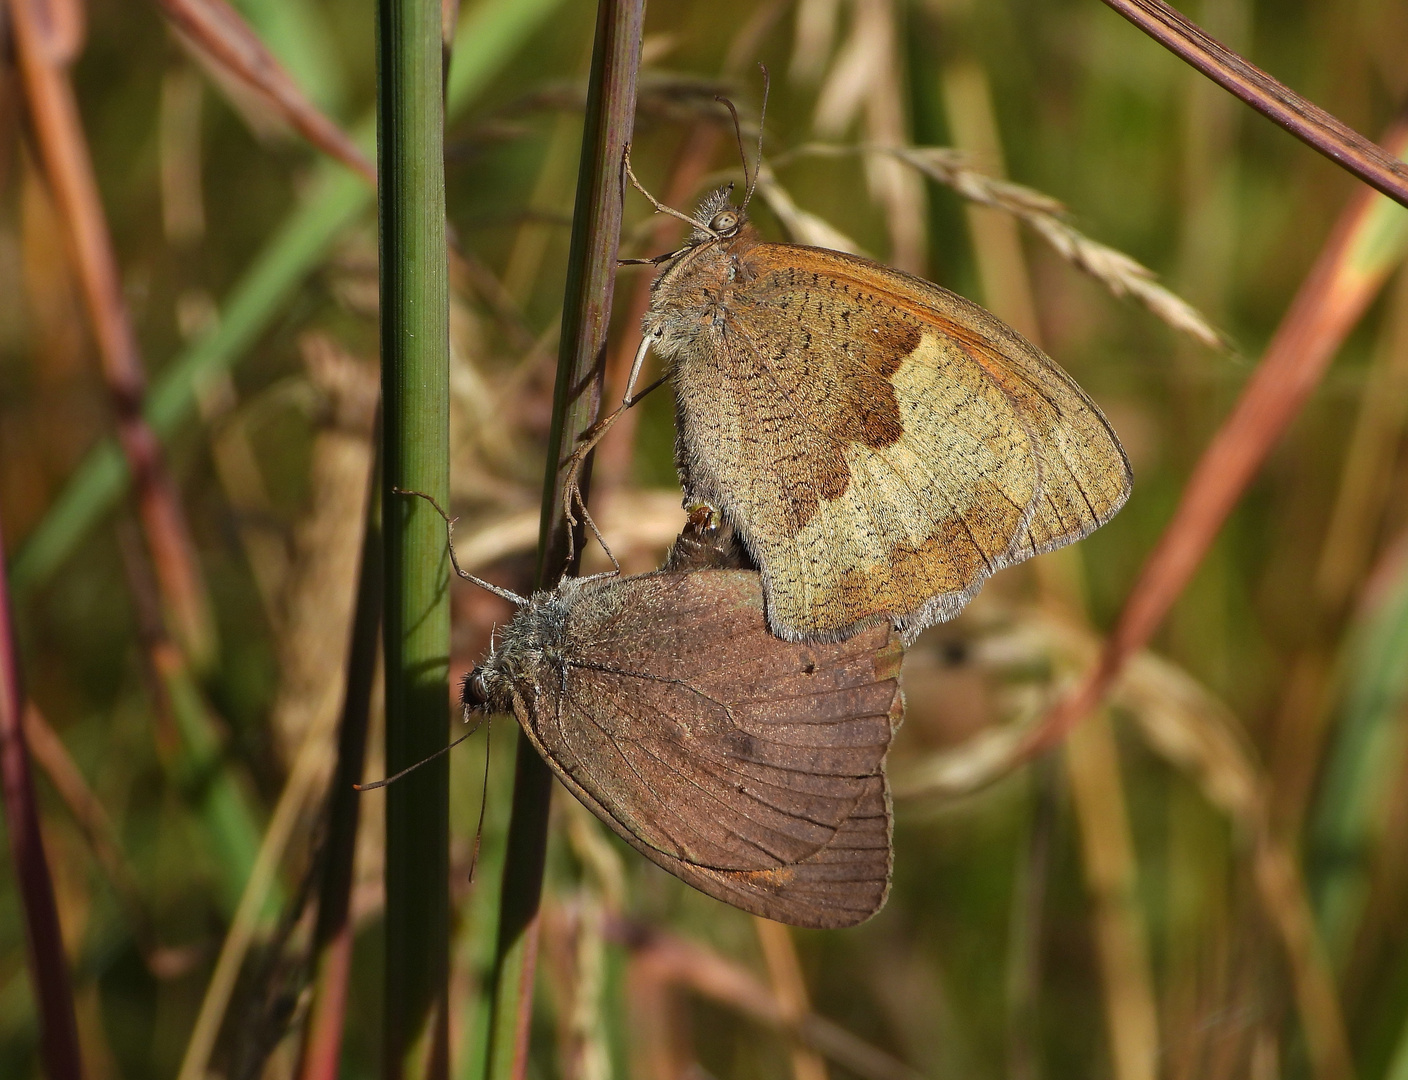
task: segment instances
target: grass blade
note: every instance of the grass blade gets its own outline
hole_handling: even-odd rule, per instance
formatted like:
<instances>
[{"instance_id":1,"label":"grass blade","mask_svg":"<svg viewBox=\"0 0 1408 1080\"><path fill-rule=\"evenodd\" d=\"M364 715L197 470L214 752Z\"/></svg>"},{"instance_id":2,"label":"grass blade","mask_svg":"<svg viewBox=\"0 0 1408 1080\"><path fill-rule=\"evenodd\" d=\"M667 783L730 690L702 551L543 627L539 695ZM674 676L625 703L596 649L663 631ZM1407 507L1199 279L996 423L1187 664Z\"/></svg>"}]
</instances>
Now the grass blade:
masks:
<instances>
[{"instance_id":1,"label":"grass blade","mask_svg":"<svg viewBox=\"0 0 1408 1080\"><path fill-rule=\"evenodd\" d=\"M1120 1080L1155 1080L1160 1048L1145 915L1139 900L1138 873L1125 791L1114 735L1107 716L1102 712L1081 726L1065 744L1065 761L1080 834L1080 845L1087 891L1091 894L1093 931L1100 963L1113 1074Z\"/></svg>"},{"instance_id":2,"label":"grass blade","mask_svg":"<svg viewBox=\"0 0 1408 1080\"><path fill-rule=\"evenodd\" d=\"M52 40L57 17L45 0L28 0L13 9L15 46L26 108L47 182L65 226L66 236L94 336L123 454L137 481L137 507L151 554L167 620L187 657L198 670L210 666L216 653L215 626L184 511L159 443L142 412L146 378L93 165L67 66L69 58Z\"/></svg>"},{"instance_id":3,"label":"grass blade","mask_svg":"<svg viewBox=\"0 0 1408 1080\"><path fill-rule=\"evenodd\" d=\"M382 610L382 554L379 500L369 498L356 605L339 736L337 764L329 794L328 822L323 851L313 948L314 984L299 1073L300 1080L337 1080L352 952L351 895L354 880L356 844L360 818L360 796L351 786L362 779Z\"/></svg>"},{"instance_id":4,"label":"grass blade","mask_svg":"<svg viewBox=\"0 0 1408 1080\"><path fill-rule=\"evenodd\" d=\"M1343 699L1309 831L1307 858L1317 917L1329 952L1338 970L1346 964L1368 899L1372 853L1395 779L1400 775L1405 747L1404 707L1408 700L1408 565L1396 551L1395 575L1347 642Z\"/></svg>"}]
</instances>

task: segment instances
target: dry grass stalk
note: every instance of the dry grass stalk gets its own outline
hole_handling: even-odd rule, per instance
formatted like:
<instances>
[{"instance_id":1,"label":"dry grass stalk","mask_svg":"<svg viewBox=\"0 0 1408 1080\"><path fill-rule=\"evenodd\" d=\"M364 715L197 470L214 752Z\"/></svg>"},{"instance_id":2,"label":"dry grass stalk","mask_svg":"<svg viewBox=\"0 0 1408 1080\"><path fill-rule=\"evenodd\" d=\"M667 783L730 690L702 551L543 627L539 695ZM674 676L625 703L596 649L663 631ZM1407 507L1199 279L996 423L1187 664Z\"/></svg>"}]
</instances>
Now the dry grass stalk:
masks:
<instances>
[{"instance_id":1,"label":"dry grass stalk","mask_svg":"<svg viewBox=\"0 0 1408 1080\"><path fill-rule=\"evenodd\" d=\"M562 228L553 220L567 208L569 213L573 179L579 151L580 119L575 110L559 114L554 121L536 183L524 206L524 220L517 232L502 274L503 285L509 295L522 307L535 289L549 245Z\"/></svg>"},{"instance_id":2,"label":"dry grass stalk","mask_svg":"<svg viewBox=\"0 0 1408 1080\"><path fill-rule=\"evenodd\" d=\"M644 561L653 566L683 526L685 517L678 491L654 491L624 490L616 494L597 517L597 522L616 556L628 570ZM456 551L461 567L469 572L478 572L503 559L533 550L538 540L538 511L527 509L508 513L489 522L474 533L456 536ZM587 569L607 566L605 556L593 545L584 555L591 560Z\"/></svg>"},{"instance_id":3,"label":"dry grass stalk","mask_svg":"<svg viewBox=\"0 0 1408 1080\"><path fill-rule=\"evenodd\" d=\"M824 72L826 63L832 52L837 32L842 0L800 0L796 5L796 15L793 54L789 73L793 80L804 83L818 82Z\"/></svg>"},{"instance_id":4,"label":"dry grass stalk","mask_svg":"<svg viewBox=\"0 0 1408 1080\"><path fill-rule=\"evenodd\" d=\"M662 198L666 206L681 207L695 194L722 140L719 126L707 120L697 120L688 130L679 148ZM596 497L604 507L626 482L633 456L639 420L638 411L633 409L624 413L602 441L596 452L593 479ZM611 405L622 399L632 363L640 344L642 319L649 304L654 274L640 274L632 286L623 321L626 328L608 362L603 399ZM678 245L683 233L683 223L669 215L659 214L654 217L650 243L653 251L669 251ZM649 370L642 370L640 386L648 385L651 377Z\"/></svg>"},{"instance_id":5,"label":"dry grass stalk","mask_svg":"<svg viewBox=\"0 0 1408 1080\"><path fill-rule=\"evenodd\" d=\"M275 524L275 514L249 432L249 410L239 411L236 387L228 372L217 373L202 381L198 389L200 411L209 428L212 463L235 520L236 529L270 628L278 633L284 622L282 599L289 571L289 552L284 534Z\"/></svg>"},{"instance_id":6,"label":"dry grass stalk","mask_svg":"<svg viewBox=\"0 0 1408 1080\"><path fill-rule=\"evenodd\" d=\"M695 1075L686 1003L674 987L662 979L652 964L638 960L633 954L628 962L626 976L626 1007L633 1018L630 1045L632 1064L631 1076L638 1080L682 1080Z\"/></svg>"},{"instance_id":7,"label":"dry grass stalk","mask_svg":"<svg viewBox=\"0 0 1408 1080\"><path fill-rule=\"evenodd\" d=\"M920 1073L823 1017L810 1013L791 1023L781 1002L771 989L746 968L701 945L650 927L617 919L608 924L608 935L631 950L633 961L647 979L661 985L679 985L798 1040L864 1080L919 1080Z\"/></svg>"},{"instance_id":8,"label":"dry grass stalk","mask_svg":"<svg viewBox=\"0 0 1408 1080\"><path fill-rule=\"evenodd\" d=\"M796 1025L810 1010L809 997L792 933L789 927L781 923L755 916L753 920L773 990L789 1022ZM815 1050L796 1043L791 1049L791 1061L794 1080L827 1080L828 1075L825 1061Z\"/></svg>"},{"instance_id":9,"label":"dry grass stalk","mask_svg":"<svg viewBox=\"0 0 1408 1080\"><path fill-rule=\"evenodd\" d=\"M1233 52L1161 0L1103 0L1106 4L1170 51L1319 152L1402 205L1408 206L1408 167L1396 154L1373 144L1357 132Z\"/></svg>"},{"instance_id":10,"label":"dry grass stalk","mask_svg":"<svg viewBox=\"0 0 1408 1080\"><path fill-rule=\"evenodd\" d=\"M942 147L899 149L873 148L871 152L889 152L969 201L1001 209L1015 216L1044 239L1060 256L1104 285L1114 296L1130 296L1144 304L1148 310L1166 324L1212 348L1225 348L1225 340L1196 309L1156 281L1154 273L1127 255L1089 238L1065 221L1065 207L1057 201L1026 186L987 176L971 166L965 156Z\"/></svg>"},{"instance_id":11,"label":"dry grass stalk","mask_svg":"<svg viewBox=\"0 0 1408 1080\"><path fill-rule=\"evenodd\" d=\"M1387 226L1381 212L1392 204L1367 190L1355 197L1345 209L1238 401L1205 450L1186 486L1175 515L1146 561L1099 660L1072 694L1058 702L1027 742L1031 753L1054 744L1099 703L1129 660L1147 644L1192 577L1225 520L1280 437L1321 380L1336 351L1403 256L1403 243ZM1408 150L1408 123L1400 123L1391 132L1386 144L1398 151Z\"/></svg>"},{"instance_id":12,"label":"dry grass stalk","mask_svg":"<svg viewBox=\"0 0 1408 1080\"><path fill-rule=\"evenodd\" d=\"M25 706L24 730L32 756L53 785L76 822L97 863L119 900L149 971L158 979L174 978L189 970L198 956L191 950L161 946L151 913L122 847L116 827L60 738L31 701Z\"/></svg>"},{"instance_id":13,"label":"dry grass stalk","mask_svg":"<svg viewBox=\"0 0 1408 1080\"><path fill-rule=\"evenodd\" d=\"M909 142L903 104L904 94L899 75L905 68L898 51L894 4L889 0L851 0L852 24L818 93L813 126L823 137L836 138L860 118L867 143L898 149ZM865 158L867 185L872 198L883 207L890 235L889 261L909 273L924 274L927 263L926 197L920 179L883 154Z\"/></svg>"},{"instance_id":14,"label":"dry grass stalk","mask_svg":"<svg viewBox=\"0 0 1408 1080\"><path fill-rule=\"evenodd\" d=\"M858 243L818 216L800 208L778 181L772 168L765 161L760 168L757 191L794 242L861 255L867 254Z\"/></svg>"},{"instance_id":15,"label":"dry grass stalk","mask_svg":"<svg viewBox=\"0 0 1408 1080\"><path fill-rule=\"evenodd\" d=\"M55 897L54 881L45 852L25 733L25 696L4 563L4 534L0 532L0 794L13 878L21 903L27 966L39 1031L39 1058L51 1080L81 1080L83 1073L71 979Z\"/></svg>"},{"instance_id":16,"label":"dry grass stalk","mask_svg":"<svg viewBox=\"0 0 1408 1080\"><path fill-rule=\"evenodd\" d=\"M1108 718L1100 714L1081 726L1065 743L1065 761L1081 837L1081 849L1086 883L1094 904L1093 920L1103 982L1107 1027L1114 1076L1119 1080L1155 1080L1160 1047L1146 928L1137 894L1137 867L1117 750Z\"/></svg>"},{"instance_id":17,"label":"dry grass stalk","mask_svg":"<svg viewBox=\"0 0 1408 1080\"><path fill-rule=\"evenodd\" d=\"M309 469L309 509L295 529L293 565L283 599L278 650L282 674L269 722L285 765L290 767L309 730L331 730L325 718L340 709L348 640L356 592L361 534L348 523L363 521L373 459L372 432L379 393L376 368L346 354L328 337L310 334L301 341L304 362L310 379L326 406L322 425L314 438Z\"/></svg>"},{"instance_id":18,"label":"dry grass stalk","mask_svg":"<svg viewBox=\"0 0 1408 1080\"><path fill-rule=\"evenodd\" d=\"M606 920L620 912L625 900L624 870L619 853L606 841L600 826L587 808L574 800L562 800L558 803L567 818L567 833L572 849L584 868L583 886L573 907L571 922L573 948L570 1000L564 1009L565 1033L559 1044L564 1076L572 1080L610 1080L610 1059L605 1037L604 1000L606 973Z\"/></svg>"},{"instance_id":19,"label":"dry grass stalk","mask_svg":"<svg viewBox=\"0 0 1408 1080\"><path fill-rule=\"evenodd\" d=\"M314 803L319 792L325 788L335 762L327 746L339 713L335 708L320 718L322 725L307 730L272 815L205 992L178 1074L178 1080L203 1080L243 963L260 929L262 914L285 852L304 813Z\"/></svg>"},{"instance_id":20,"label":"dry grass stalk","mask_svg":"<svg viewBox=\"0 0 1408 1080\"><path fill-rule=\"evenodd\" d=\"M974 168L964 153L945 147L900 147L806 143L775 159L778 163L795 156L889 155L907 164L971 202L998 208L1018 218L1045 240L1062 257L1100 282L1114 295L1134 297L1166 324L1212 348L1226 348L1225 340L1196 309L1156 281L1154 273L1129 256L1085 236L1064 219L1065 207L1058 201L1032 188L992 177Z\"/></svg>"},{"instance_id":21,"label":"dry grass stalk","mask_svg":"<svg viewBox=\"0 0 1408 1080\"><path fill-rule=\"evenodd\" d=\"M1408 274L1400 273L1392 297L1392 310L1361 391L1359 410L1341 468L1339 488L1322 545L1315 583L1322 603L1329 612L1341 610L1370 563L1383 515L1391 498L1394 463L1408 419Z\"/></svg>"},{"instance_id":22,"label":"dry grass stalk","mask_svg":"<svg viewBox=\"0 0 1408 1080\"><path fill-rule=\"evenodd\" d=\"M1038 346L1041 338L1030 281L1015 217L996 208L969 201L965 210L985 306ZM1001 180L1005 175L1004 156L987 71L973 58L959 58L944 65L941 82L947 123L958 149L980 163L994 178Z\"/></svg>"},{"instance_id":23,"label":"dry grass stalk","mask_svg":"<svg viewBox=\"0 0 1408 1080\"><path fill-rule=\"evenodd\" d=\"M169 243L179 246L192 244L203 237L206 225L201 170L201 119L204 88L195 71L186 63L167 71L162 81L158 137L160 165L159 172L164 233Z\"/></svg>"},{"instance_id":24,"label":"dry grass stalk","mask_svg":"<svg viewBox=\"0 0 1408 1080\"><path fill-rule=\"evenodd\" d=\"M1352 1058L1334 980L1320 941L1297 864L1287 841L1272 829L1268 785L1234 716L1226 706L1179 667L1146 651L1131 660L1109 693L1110 706L1133 721L1151 748L1191 778L1208 802L1229 817L1243 839L1262 905L1282 944L1292 976L1292 988L1318 1080L1341 1080L1352 1075ZM1040 685L1019 687L1008 701L1021 718L1002 728L1001 746L1012 754L1006 758L990 750L999 736L988 731L956 749L917 763L895 778L896 797L961 794L957 781L989 783L1027 759L1022 737L1098 652L1099 639L1077 624L1034 611L1015 617L972 645L973 661L996 671L1051 670Z\"/></svg>"}]
</instances>

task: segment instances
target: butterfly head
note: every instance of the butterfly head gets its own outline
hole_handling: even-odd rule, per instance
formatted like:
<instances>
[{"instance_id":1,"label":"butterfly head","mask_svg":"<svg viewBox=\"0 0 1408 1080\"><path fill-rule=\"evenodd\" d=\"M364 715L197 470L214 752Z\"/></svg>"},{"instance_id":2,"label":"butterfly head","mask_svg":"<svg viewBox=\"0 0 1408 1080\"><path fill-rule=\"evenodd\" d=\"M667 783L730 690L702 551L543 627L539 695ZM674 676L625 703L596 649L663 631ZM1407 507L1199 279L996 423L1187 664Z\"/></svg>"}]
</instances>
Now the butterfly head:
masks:
<instances>
[{"instance_id":1,"label":"butterfly head","mask_svg":"<svg viewBox=\"0 0 1408 1080\"><path fill-rule=\"evenodd\" d=\"M690 238L690 246L712 240L731 240L739 235L748 222L743 210L732 205L731 197L733 188L731 183L711 192L700 204L693 217L696 226Z\"/></svg>"},{"instance_id":2,"label":"butterfly head","mask_svg":"<svg viewBox=\"0 0 1408 1080\"><path fill-rule=\"evenodd\" d=\"M556 591L536 593L521 606L514 618L502 631L500 644L462 679L460 700L466 722L476 712L499 714L514 712L515 687L521 696L530 698L536 695L536 689L560 663L565 632L570 585L576 579L567 579Z\"/></svg>"}]
</instances>

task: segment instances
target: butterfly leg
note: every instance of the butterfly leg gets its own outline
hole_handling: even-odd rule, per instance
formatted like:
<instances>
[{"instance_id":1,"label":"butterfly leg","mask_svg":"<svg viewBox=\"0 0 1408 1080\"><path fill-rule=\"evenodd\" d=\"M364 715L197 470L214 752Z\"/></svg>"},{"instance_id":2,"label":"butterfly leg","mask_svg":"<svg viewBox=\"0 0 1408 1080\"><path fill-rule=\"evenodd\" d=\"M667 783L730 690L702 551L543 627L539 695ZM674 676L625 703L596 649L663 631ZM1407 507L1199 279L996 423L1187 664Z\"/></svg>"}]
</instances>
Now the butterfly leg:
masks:
<instances>
[{"instance_id":1,"label":"butterfly leg","mask_svg":"<svg viewBox=\"0 0 1408 1080\"><path fill-rule=\"evenodd\" d=\"M424 492L393 487L394 494L417 497L424 500L432 506L446 524L447 546L452 566L458 576L475 584L520 606L527 603L526 599L511 591L494 585L463 570L458 563L454 545L453 532L457 518L450 517L434 497Z\"/></svg>"},{"instance_id":2,"label":"butterfly leg","mask_svg":"<svg viewBox=\"0 0 1408 1080\"><path fill-rule=\"evenodd\" d=\"M621 572L621 567L581 498L579 490L577 498L579 508L584 522L612 564L613 569L596 575L591 575L591 578L619 576ZM572 555L570 550L572 542L571 534L569 528L569 559Z\"/></svg>"},{"instance_id":3,"label":"butterfly leg","mask_svg":"<svg viewBox=\"0 0 1408 1080\"><path fill-rule=\"evenodd\" d=\"M709 226L684 213L661 203L643 187L633 171L630 160L631 147L628 143L624 151L623 166L626 174L631 183L652 205L657 212L665 213L697 228L712 236L716 234Z\"/></svg>"},{"instance_id":4,"label":"butterfly leg","mask_svg":"<svg viewBox=\"0 0 1408 1080\"><path fill-rule=\"evenodd\" d=\"M573 508L580 508L586 521L590 521L580 489L580 476L586 460L596 446L624 412L668 380L668 375L663 375L637 394L633 392L649 346L656 338L648 333L643 338L628 379L625 395L620 406L608 415L599 419L582 433L576 448L563 464L567 471L563 486L563 509L569 532L568 541L568 558L574 554L572 532L578 520ZM590 528L600 543L601 536L593 522Z\"/></svg>"}]
</instances>

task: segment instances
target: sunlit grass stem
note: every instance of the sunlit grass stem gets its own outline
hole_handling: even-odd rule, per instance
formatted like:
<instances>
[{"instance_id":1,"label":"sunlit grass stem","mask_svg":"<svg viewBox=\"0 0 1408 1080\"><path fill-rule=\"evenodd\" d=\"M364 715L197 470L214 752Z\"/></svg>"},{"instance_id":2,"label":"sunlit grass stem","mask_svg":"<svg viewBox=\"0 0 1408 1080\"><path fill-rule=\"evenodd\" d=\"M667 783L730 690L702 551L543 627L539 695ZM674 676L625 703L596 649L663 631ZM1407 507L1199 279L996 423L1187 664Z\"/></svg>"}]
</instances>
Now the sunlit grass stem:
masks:
<instances>
[{"instance_id":1,"label":"sunlit grass stem","mask_svg":"<svg viewBox=\"0 0 1408 1080\"><path fill-rule=\"evenodd\" d=\"M449 484L449 317L443 145L444 124L441 18L439 0L379 0L377 11L380 290L383 423L384 650L386 677L386 757L388 770L394 773L442 749L447 737L449 623L448 568L443 526L431 508L394 490L417 490L447 503ZM385 929L386 949L383 1018L383 1071L388 1080L445 1076L448 1065L448 971L449 941L448 760L440 757L388 789L386 798Z\"/></svg>"}]
</instances>

